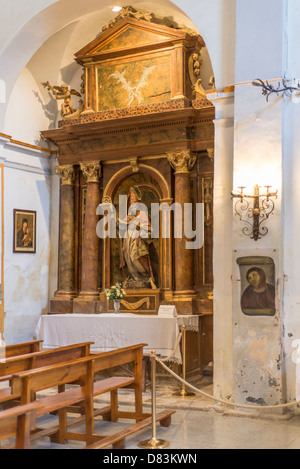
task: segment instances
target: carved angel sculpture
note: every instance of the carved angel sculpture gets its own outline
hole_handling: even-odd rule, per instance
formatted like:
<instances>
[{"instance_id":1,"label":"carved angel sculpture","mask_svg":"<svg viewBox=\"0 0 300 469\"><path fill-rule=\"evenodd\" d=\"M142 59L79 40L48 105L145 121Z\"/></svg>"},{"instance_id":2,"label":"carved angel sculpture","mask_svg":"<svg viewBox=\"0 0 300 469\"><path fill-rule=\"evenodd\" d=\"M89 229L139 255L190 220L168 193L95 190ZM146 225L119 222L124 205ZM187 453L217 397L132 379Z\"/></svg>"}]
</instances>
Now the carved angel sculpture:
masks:
<instances>
[{"instance_id":1,"label":"carved angel sculpture","mask_svg":"<svg viewBox=\"0 0 300 469\"><path fill-rule=\"evenodd\" d=\"M61 117L66 118L69 116L73 116L76 112L73 106L71 99L73 95L81 97L81 94L74 89L69 89L68 85L64 84L60 86L51 86L48 80L47 82L41 84L50 92L51 91L57 100L64 100L61 109Z\"/></svg>"}]
</instances>

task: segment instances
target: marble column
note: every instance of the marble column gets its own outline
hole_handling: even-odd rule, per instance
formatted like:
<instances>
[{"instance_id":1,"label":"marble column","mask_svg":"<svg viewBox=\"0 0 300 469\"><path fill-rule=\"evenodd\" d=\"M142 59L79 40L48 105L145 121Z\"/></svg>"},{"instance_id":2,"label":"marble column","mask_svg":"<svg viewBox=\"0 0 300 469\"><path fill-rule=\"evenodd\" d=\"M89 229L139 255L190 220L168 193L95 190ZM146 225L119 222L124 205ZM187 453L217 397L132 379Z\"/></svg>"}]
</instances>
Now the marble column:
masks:
<instances>
[{"instance_id":1,"label":"marble column","mask_svg":"<svg viewBox=\"0 0 300 469\"><path fill-rule=\"evenodd\" d=\"M83 174L86 179L87 186L86 193L86 203L84 219L83 247L82 258L81 285L80 292L75 304L78 307L77 301L85 302L79 306L83 306L84 312L95 312L93 302L98 301L99 299L98 281L99 275L99 239L96 232L96 227L100 217L95 213L100 202L100 187L99 187L101 172L100 162L94 161L92 162L82 163L80 166Z\"/></svg>"},{"instance_id":2,"label":"marble column","mask_svg":"<svg viewBox=\"0 0 300 469\"><path fill-rule=\"evenodd\" d=\"M233 262L232 258L233 250L232 238L233 234L233 204L230 195L233 185L234 128L234 92L223 92L217 91L209 97L215 107L216 117L214 121L215 134L214 157L214 174L213 207L214 212L213 223L213 270L214 274L213 283L213 318L214 389L214 393L217 397L232 396L233 392L233 326L234 322L233 313L233 288L232 284L233 270Z\"/></svg>"},{"instance_id":3,"label":"marble column","mask_svg":"<svg viewBox=\"0 0 300 469\"><path fill-rule=\"evenodd\" d=\"M72 311L72 305L71 300L76 296L75 275L75 171L73 165L64 165L54 168L61 181L60 196L60 206L59 225L60 229L59 238L58 280L58 288L50 304L50 312L55 313L68 313Z\"/></svg>"},{"instance_id":4,"label":"marble column","mask_svg":"<svg viewBox=\"0 0 300 469\"><path fill-rule=\"evenodd\" d=\"M194 283L193 257L194 253L192 249L186 249L186 239L184 233L184 203L191 203L191 188L190 173L196 161L196 155L188 150L173 152L167 155L170 164L175 172L175 203L181 204L182 210L182 237L174 239L175 269L175 284L174 299L182 300L186 305L183 312L192 313L192 300L195 293L193 289Z\"/></svg>"}]
</instances>

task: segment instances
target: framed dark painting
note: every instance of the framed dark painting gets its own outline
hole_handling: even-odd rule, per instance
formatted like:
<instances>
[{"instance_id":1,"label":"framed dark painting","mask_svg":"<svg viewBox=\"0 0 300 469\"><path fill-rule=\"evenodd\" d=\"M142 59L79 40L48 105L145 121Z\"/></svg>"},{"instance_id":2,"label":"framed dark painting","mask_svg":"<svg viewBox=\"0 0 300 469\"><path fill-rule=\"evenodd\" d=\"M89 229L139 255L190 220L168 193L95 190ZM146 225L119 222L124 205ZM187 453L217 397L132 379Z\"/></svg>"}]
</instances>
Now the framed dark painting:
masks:
<instances>
[{"instance_id":1,"label":"framed dark painting","mask_svg":"<svg viewBox=\"0 0 300 469\"><path fill-rule=\"evenodd\" d=\"M13 247L13 253L36 253L36 211L14 209L14 214Z\"/></svg>"},{"instance_id":2,"label":"framed dark painting","mask_svg":"<svg viewBox=\"0 0 300 469\"><path fill-rule=\"evenodd\" d=\"M275 264L272 258L264 256L248 256L236 259L240 269L241 283L241 307L243 314L251 316L274 316L276 312L276 294L275 271Z\"/></svg>"}]
</instances>

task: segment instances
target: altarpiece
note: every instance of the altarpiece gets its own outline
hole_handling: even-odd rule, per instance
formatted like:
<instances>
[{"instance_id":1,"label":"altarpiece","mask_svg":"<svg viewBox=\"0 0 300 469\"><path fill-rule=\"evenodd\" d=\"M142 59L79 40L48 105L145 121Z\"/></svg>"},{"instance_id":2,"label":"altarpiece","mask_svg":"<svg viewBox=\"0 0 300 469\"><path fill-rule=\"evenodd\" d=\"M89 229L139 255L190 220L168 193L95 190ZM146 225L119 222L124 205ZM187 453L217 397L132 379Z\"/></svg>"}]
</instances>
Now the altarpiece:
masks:
<instances>
[{"instance_id":1,"label":"altarpiece","mask_svg":"<svg viewBox=\"0 0 300 469\"><path fill-rule=\"evenodd\" d=\"M195 348L202 347L202 361L211 361L212 339L212 244L213 222L212 204L213 182L214 108L202 90L200 70L201 50L205 45L200 35L153 21L153 16L140 14L128 6L108 25L96 39L75 54L77 65L83 68L81 94L77 110L68 105L72 93L66 96L66 87L61 94L65 99L64 113L56 129L43 131L42 135L56 144L59 150L57 173L60 177L60 228L58 274L58 288L50 303L50 313L100 313L113 311L113 306L105 297L104 290L121 281L126 291L126 298L121 304L121 311L139 314L157 314L160 304L175 304L179 314L202 314L200 335L196 338ZM103 202L111 202L116 208L117 215L119 195L126 195L128 204L141 201L149 208L154 204L204 204L204 245L196 250L186 249L186 239L172 236L176 227L172 226L169 238L160 236L149 240L128 240L117 237L100 239L96 232L100 217L96 208ZM152 222L150 216L144 223L150 227Z\"/></svg>"}]
</instances>

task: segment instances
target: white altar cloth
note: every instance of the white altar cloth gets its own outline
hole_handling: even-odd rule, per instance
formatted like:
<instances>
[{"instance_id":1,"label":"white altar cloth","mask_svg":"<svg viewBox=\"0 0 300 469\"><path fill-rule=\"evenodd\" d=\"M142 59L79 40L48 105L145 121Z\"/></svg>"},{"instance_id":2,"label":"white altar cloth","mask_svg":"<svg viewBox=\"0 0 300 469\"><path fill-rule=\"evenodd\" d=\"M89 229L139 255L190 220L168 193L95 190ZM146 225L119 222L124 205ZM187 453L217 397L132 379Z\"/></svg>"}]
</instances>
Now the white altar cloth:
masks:
<instances>
[{"instance_id":1,"label":"white altar cloth","mask_svg":"<svg viewBox=\"0 0 300 469\"><path fill-rule=\"evenodd\" d=\"M142 343L148 344L144 348L144 353L149 353L153 350L162 357L168 357L174 349L182 324L186 325L187 329L197 331L198 327L199 316L195 315L191 315L172 317L166 317L150 315L139 315L128 313L114 314L116 313L106 314L63 314L43 315L39 320L35 333L36 337L43 340L43 347L47 348L51 348L69 345L89 341L95 343L91 345L91 351L102 352L137 344ZM172 356L172 360L181 364L181 356L180 349L178 346Z\"/></svg>"}]
</instances>

